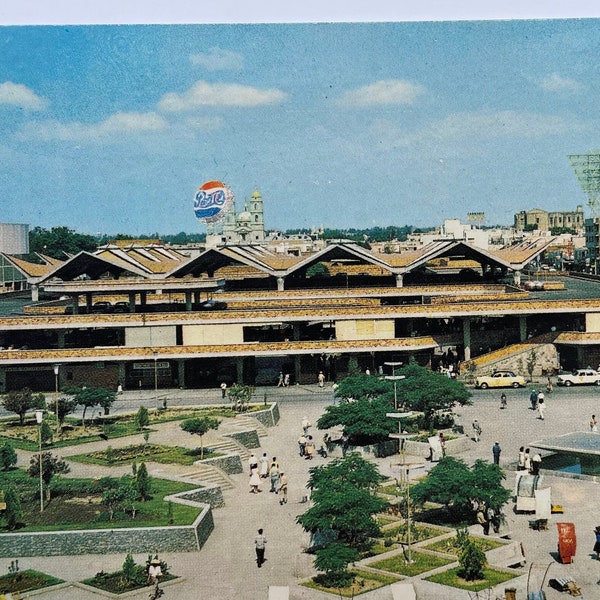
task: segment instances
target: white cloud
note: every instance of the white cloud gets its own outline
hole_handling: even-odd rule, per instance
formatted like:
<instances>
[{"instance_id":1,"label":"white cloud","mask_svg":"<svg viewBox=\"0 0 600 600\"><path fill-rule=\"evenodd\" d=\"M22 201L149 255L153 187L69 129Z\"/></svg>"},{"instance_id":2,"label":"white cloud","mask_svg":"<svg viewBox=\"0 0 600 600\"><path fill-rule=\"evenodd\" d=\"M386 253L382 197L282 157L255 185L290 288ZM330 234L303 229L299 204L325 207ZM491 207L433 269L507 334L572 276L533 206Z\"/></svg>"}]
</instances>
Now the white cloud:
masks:
<instances>
[{"instance_id":1,"label":"white cloud","mask_svg":"<svg viewBox=\"0 0 600 600\"><path fill-rule=\"evenodd\" d=\"M191 65L200 66L209 71L238 70L242 70L244 65L244 60L242 55L238 53L216 47L212 47L205 53L190 54L189 58Z\"/></svg>"},{"instance_id":2,"label":"white cloud","mask_svg":"<svg viewBox=\"0 0 600 600\"><path fill-rule=\"evenodd\" d=\"M567 92L576 92L582 90L584 86L575 79L562 77L562 76L555 72L541 80L540 85L545 91L556 92L566 91Z\"/></svg>"},{"instance_id":3,"label":"white cloud","mask_svg":"<svg viewBox=\"0 0 600 600\"><path fill-rule=\"evenodd\" d=\"M401 145L407 145L417 142L461 141L468 139L523 138L533 138L566 133L590 128L585 123L568 121L559 116L513 111L502 111L491 113L484 112L476 113L459 113L450 115L443 119L429 124L419 130L406 134L401 132L395 142Z\"/></svg>"},{"instance_id":4,"label":"white cloud","mask_svg":"<svg viewBox=\"0 0 600 600\"><path fill-rule=\"evenodd\" d=\"M367 107L381 105L406 105L413 104L420 95L425 92L424 86L405 80L382 80L347 92L338 98L338 103L345 106Z\"/></svg>"},{"instance_id":5,"label":"white cloud","mask_svg":"<svg viewBox=\"0 0 600 600\"><path fill-rule=\"evenodd\" d=\"M153 112L145 113L131 113L119 112L98 123L88 124L79 122L63 123L57 121L29 122L21 130L18 136L22 139L36 139L46 141L54 140L65 141L74 141L104 137L114 134L156 131L164 129L169 125L159 114Z\"/></svg>"},{"instance_id":6,"label":"white cloud","mask_svg":"<svg viewBox=\"0 0 600 600\"><path fill-rule=\"evenodd\" d=\"M48 100L39 96L29 88L22 84L18 84L8 81L0 84L0 105L4 104L18 107L25 110L38 111L45 109L48 104Z\"/></svg>"},{"instance_id":7,"label":"white cloud","mask_svg":"<svg viewBox=\"0 0 600 600\"><path fill-rule=\"evenodd\" d=\"M158 105L160 109L166 112L178 112L192 110L204 106L252 107L266 105L277 104L285 100L286 94L276 89L262 89L236 84L217 83L213 84L203 81L199 81L182 94L174 93L165 94L160 100Z\"/></svg>"},{"instance_id":8,"label":"white cloud","mask_svg":"<svg viewBox=\"0 0 600 600\"><path fill-rule=\"evenodd\" d=\"M206 118L199 117L195 118L190 118L186 119L185 124L189 127L194 129L211 130L218 129L223 126L223 119L219 117L213 118L206 117Z\"/></svg>"}]
</instances>

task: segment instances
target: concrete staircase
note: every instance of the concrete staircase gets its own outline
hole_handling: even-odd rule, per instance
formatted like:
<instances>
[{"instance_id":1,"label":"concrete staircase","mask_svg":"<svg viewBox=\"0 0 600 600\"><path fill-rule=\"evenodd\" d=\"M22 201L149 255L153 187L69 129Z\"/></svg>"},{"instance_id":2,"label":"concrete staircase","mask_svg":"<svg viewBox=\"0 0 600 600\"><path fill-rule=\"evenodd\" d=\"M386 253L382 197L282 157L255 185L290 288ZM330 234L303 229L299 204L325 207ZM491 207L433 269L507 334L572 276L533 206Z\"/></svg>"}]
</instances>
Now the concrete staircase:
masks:
<instances>
[{"instance_id":1,"label":"concrete staircase","mask_svg":"<svg viewBox=\"0 0 600 600\"><path fill-rule=\"evenodd\" d=\"M191 471L181 474L180 476L190 481L195 482L203 486L218 485L222 490L229 489L233 489L236 485L231 478L223 471L219 467L204 465L195 465Z\"/></svg>"},{"instance_id":2,"label":"concrete staircase","mask_svg":"<svg viewBox=\"0 0 600 600\"><path fill-rule=\"evenodd\" d=\"M268 435L268 429L257 420L249 415L237 415L234 421L228 425L238 431L251 430L256 430L259 437L264 437Z\"/></svg>"}]
</instances>

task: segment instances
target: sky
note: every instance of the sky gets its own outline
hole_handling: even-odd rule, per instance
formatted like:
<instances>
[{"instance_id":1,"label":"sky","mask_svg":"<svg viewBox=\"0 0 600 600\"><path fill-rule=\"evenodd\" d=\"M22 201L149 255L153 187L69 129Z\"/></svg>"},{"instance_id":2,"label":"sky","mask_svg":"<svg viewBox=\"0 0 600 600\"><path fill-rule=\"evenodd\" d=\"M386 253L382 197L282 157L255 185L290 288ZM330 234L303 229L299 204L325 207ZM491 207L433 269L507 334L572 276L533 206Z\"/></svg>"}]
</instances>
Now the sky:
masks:
<instances>
[{"instance_id":1,"label":"sky","mask_svg":"<svg viewBox=\"0 0 600 600\"><path fill-rule=\"evenodd\" d=\"M512 225L515 212L528 209L571 210L586 201L567 157L600 149L600 68L600 21L594 18L522 20L241 23L205 24L90 25L38 17L41 24L0 12L0 168L1 220L48 228L63 225L84 233L160 234L205 231L192 212L195 190L206 181L221 180L232 188L239 212L256 187L263 193L266 229L371 227L393 225L435 226L452 217L466 221L468 212L485 212L486 224ZM141 22L162 22L151 14Z\"/></svg>"}]
</instances>

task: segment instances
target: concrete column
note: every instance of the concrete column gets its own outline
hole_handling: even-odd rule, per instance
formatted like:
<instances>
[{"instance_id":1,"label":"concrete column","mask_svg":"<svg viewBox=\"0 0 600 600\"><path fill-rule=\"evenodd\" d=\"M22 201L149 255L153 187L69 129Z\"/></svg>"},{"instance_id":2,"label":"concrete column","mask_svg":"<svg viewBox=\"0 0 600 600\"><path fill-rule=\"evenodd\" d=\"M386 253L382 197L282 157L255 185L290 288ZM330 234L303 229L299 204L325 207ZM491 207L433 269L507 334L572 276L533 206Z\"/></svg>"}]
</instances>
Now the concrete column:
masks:
<instances>
[{"instance_id":1,"label":"concrete column","mask_svg":"<svg viewBox=\"0 0 600 600\"><path fill-rule=\"evenodd\" d=\"M121 383L124 387L125 384L126 378L126 367L125 363L121 361L121 362L118 363L118 378Z\"/></svg>"},{"instance_id":2,"label":"concrete column","mask_svg":"<svg viewBox=\"0 0 600 600\"><path fill-rule=\"evenodd\" d=\"M38 302L39 300L39 286L36 284L31 284L31 298L33 302Z\"/></svg>"},{"instance_id":3,"label":"concrete column","mask_svg":"<svg viewBox=\"0 0 600 600\"><path fill-rule=\"evenodd\" d=\"M463 317L463 337L464 355L465 361L471 360L471 321L470 317Z\"/></svg>"},{"instance_id":4,"label":"concrete column","mask_svg":"<svg viewBox=\"0 0 600 600\"><path fill-rule=\"evenodd\" d=\"M75 315L79 314L79 295L75 294L77 295L71 296L72 302L73 314Z\"/></svg>"},{"instance_id":5,"label":"concrete column","mask_svg":"<svg viewBox=\"0 0 600 600\"><path fill-rule=\"evenodd\" d=\"M521 271L517 270L516 269L513 273L513 281L516 286L520 286L521 284Z\"/></svg>"},{"instance_id":6,"label":"concrete column","mask_svg":"<svg viewBox=\"0 0 600 600\"><path fill-rule=\"evenodd\" d=\"M577 363L580 368L583 368L588 365L585 362L585 348L582 346L577 346L576 350L577 356Z\"/></svg>"},{"instance_id":7,"label":"concrete column","mask_svg":"<svg viewBox=\"0 0 600 600\"><path fill-rule=\"evenodd\" d=\"M285 284L284 286L285 281L283 277L278 277L277 280L277 291L281 292L285 290Z\"/></svg>"},{"instance_id":8,"label":"concrete column","mask_svg":"<svg viewBox=\"0 0 600 600\"><path fill-rule=\"evenodd\" d=\"M295 355L294 358L294 368L295 382L298 383L300 379L301 373L301 359L300 355Z\"/></svg>"},{"instance_id":9,"label":"concrete column","mask_svg":"<svg viewBox=\"0 0 600 600\"><path fill-rule=\"evenodd\" d=\"M186 311L191 313L192 309L192 292L190 291L186 291L185 294Z\"/></svg>"},{"instance_id":10,"label":"concrete column","mask_svg":"<svg viewBox=\"0 0 600 600\"><path fill-rule=\"evenodd\" d=\"M525 341L527 338L527 318L525 315L521 315L520 317L519 315L519 338L521 342Z\"/></svg>"},{"instance_id":11,"label":"concrete column","mask_svg":"<svg viewBox=\"0 0 600 600\"><path fill-rule=\"evenodd\" d=\"M147 303L147 293L146 291L142 291L141 293L140 291L140 302L141 306L145 308Z\"/></svg>"},{"instance_id":12,"label":"concrete column","mask_svg":"<svg viewBox=\"0 0 600 600\"><path fill-rule=\"evenodd\" d=\"M244 361L243 357L237 357L236 360L236 380L238 384L243 385L244 379Z\"/></svg>"},{"instance_id":13,"label":"concrete column","mask_svg":"<svg viewBox=\"0 0 600 600\"><path fill-rule=\"evenodd\" d=\"M402 288L403 286L403 275L401 274L396 274L396 278L395 276L396 282L396 287L398 288Z\"/></svg>"},{"instance_id":14,"label":"concrete column","mask_svg":"<svg viewBox=\"0 0 600 600\"><path fill-rule=\"evenodd\" d=\"M200 292L198 291L194 291L193 293L194 303L198 304L199 302L200 304Z\"/></svg>"},{"instance_id":15,"label":"concrete column","mask_svg":"<svg viewBox=\"0 0 600 600\"><path fill-rule=\"evenodd\" d=\"M61 330L59 330L57 334L57 348L60 349L64 349L65 347L65 331Z\"/></svg>"},{"instance_id":16,"label":"concrete column","mask_svg":"<svg viewBox=\"0 0 600 600\"><path fill-rule=\"evenodd\" d=\"M86 300L87 313L90 314L92 310L93 302L92 292L86 292L85 296Z\"/></svg>"},{"instance_id":17,"label":"concrete column","mask_svg":"<svg viewBox=\"0 0 600 600\"><path fill-rule=\"evenodd\" d=\"M129 310L130 314L135 312L136 294L135 292L130 292L129 295Z\"/></svg>"},{"instance_id":18,"label":"concrete column","mask_svg":"<svg viewBox=\"0 0 600 600\"><path fill-rule=\"evenodd\" d=\"M294 322L293 327L293 341L300 341L300 328L298 324Z\"/></svg>"},{"instance_id":19,"label":"concrete column","mask_svg":"<svg viewBox=\"0 0 600 600\"><path fill-rule=\"evenodd\" d=\"M181 389L185 388L185 361L186 360L182 359L177 361L178 376L178 380L179 386Z\"/></svg>"}]
</instances>

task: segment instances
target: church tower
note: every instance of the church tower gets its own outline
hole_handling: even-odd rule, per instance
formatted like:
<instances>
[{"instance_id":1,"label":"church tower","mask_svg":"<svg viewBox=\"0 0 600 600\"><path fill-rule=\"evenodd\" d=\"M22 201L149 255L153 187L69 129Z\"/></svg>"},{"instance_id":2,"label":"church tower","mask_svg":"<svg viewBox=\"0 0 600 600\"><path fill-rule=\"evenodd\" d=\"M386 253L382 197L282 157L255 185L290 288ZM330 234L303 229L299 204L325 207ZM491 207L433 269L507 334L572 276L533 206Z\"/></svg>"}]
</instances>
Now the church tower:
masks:
<instances>
[{"instance_id":1,"label":"church tower","mask_svg":"<svg viewBox=\"0 0 600 600\"><path fill-rule=\"evenodd\" d=\"M250 224L250 237L249 241L252 243L260 243L264 241L265 237L263 200L262 196L257 187L251 195L250 201L249 212L251 217Z\"/></svg>"}]
</instances>

